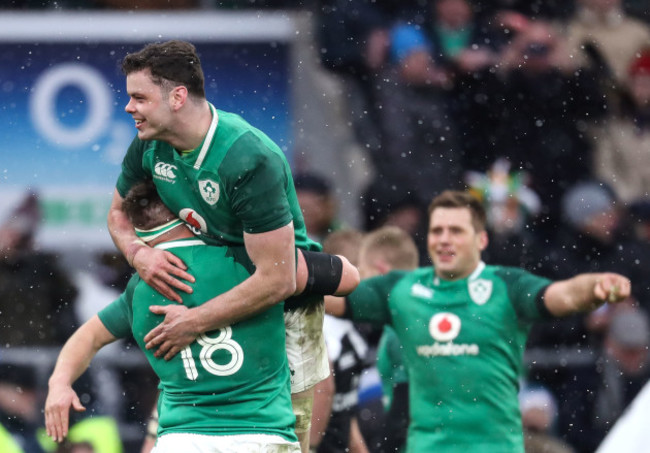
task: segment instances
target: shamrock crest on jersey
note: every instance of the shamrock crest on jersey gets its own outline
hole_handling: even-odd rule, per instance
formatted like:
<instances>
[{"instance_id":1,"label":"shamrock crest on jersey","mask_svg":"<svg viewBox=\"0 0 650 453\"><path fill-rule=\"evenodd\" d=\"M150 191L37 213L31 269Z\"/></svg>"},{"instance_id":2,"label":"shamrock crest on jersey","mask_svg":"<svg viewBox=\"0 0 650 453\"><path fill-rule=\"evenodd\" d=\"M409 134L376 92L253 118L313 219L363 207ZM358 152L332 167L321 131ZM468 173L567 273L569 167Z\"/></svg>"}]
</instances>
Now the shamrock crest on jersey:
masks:
<instances>
[{"instance_id":1,"label":"shamrock crest on jersey","mask_svg":"<svg viewBox=\"0 0 650 453\"><path fill-rule=\"evenodd\" d=\"M216 204L219 198L220 192L218 183L215 182L209 179L205 180L198 180L199 190L202 197L210 206Z\"/></svg>"},{"instance_id":2,"label":"shamrock crest on jersey","mask_svg":"<svg viewBox=\"0 0 650 453\"><path fill-rule=\"evenodd\" d=\"M492 293L493 286L492 281L484 279L477 279L469 282L468 287L469 294L473 302L478 305L482 305L486 303L489 299Z\"/></svg>"}]
</instances>

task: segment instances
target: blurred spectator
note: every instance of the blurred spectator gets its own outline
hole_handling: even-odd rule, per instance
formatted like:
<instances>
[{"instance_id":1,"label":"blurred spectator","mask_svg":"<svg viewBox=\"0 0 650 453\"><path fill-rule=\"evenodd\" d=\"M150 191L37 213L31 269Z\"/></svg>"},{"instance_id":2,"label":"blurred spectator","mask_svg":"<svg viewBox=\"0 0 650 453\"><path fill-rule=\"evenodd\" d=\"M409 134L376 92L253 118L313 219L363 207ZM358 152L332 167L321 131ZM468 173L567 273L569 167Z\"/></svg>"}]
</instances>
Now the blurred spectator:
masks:
<instances>
[{"instance_id":1,"label":"blurred spectator","mask_svg":"<svg viewBox=\"0 0 650 453\"><path fill-rule=\"evenodd\" d=\"M490 236L490 240L484 254L487 261L511 266L522 267L531 271L535 270L541 252L537 237L532 233L529 227L530 223L539 213L541 203L539 197L528 187L529 175L525 172L511 171L510 164L506 159L501 158L494 163L487 173L469 171L465 176L471 193L484 204L487 216L487 229Z\"/></svg>"},{"instance_id":2,"label":"blurred spectator","mask_svg":"<svg viewBox=\"0 0 650 453\"><path fill-rule=\"evenodd\" d=\"M636 299L643 301L648 293L644 275L648 275L650 268L647 245L631 237L626 227L624 214L612 191L605 184L592 180L584 180L573 185L562 198L563 222L552 242L554 245L545 249L544 258L540 264L545 274L553 278L566 278L576 272L602 272L607 271L620 272L630 276L633 283L632 293ZM531 333L529 344L550 347L583 345L599 346L602 338L589 332L583 315L575 315L571 317L549 323L538 323Z\"/></svg>"},{"instance_id":3,"label":"blurred spectator","mask_svg":"<svg viewBox=\"0 0 650 453\"><path fill-rule=\"evenodd\" d=\"M462 167L483 170L492 157L486 145L494 128L491 122L497 120L490 110L491 87L494 82L493 70L499 59L499 52L504 43L502 31L493 17L480 17L474 13L475 8L469 0L444 0L430 2L433 6L433 13L431 19L422 29L431 43L429 48L442 68L447 71L453 82L449 99L450 111L458 132L462 137L460 155Z\"/></svg>"},{"instance_id":4,"label":"blurred spectator","mask_svg":"<svg viewBox=\"0 0 650 453\"><path fill-rule=\"evenodd\" d=\"M314 411L310 441L313 450L320 453L367 453L368 451L356 418L359 381L364 368L368 346L351 321L326 315L323 328L330 361L331 373L329 380L333 380L333 394L330 399L324 396L322 390L328 385L327 380L317 384L314 402ZM363 233L352 229L341 229L329 235L323 245L323 250L328 253L345 256L353 264L357 264L360 245ZM314 417L325 416L328 411L323 408L323 404L331 404L331 414L325 426Z\"/></svg>"},{"instance_id":5,"label":"blurred spectator","mask_svg":"<svg viewBox=\"0 0 650 453\"><path fill-rule=\"evenodd\" d=\"M571 52L581 64L588 63L595 65L601 74L610 74L614 83L620 84L625 80L629 66L638 50L650 44L650 27L645 23L627 16L623 9L621 0L577 0L578 9L567 25L567 37Z\"/></svg>"},{"instance_id":6,"label":"blurred spectator","mask_svg":"<svg viewBox=\"0 0 650 453\"><path fill-rule=\"evenodd\" d=\"M647 420L650 418L650 382L648 382L626 411L617 422L606 438L601 444L595 452L600 453L641 452L645 452L650 444L650 430L648 430Z\"/></svg>"},{"instance_id":7,"label":"blurred spectator","mask_svg":"<svg viewBox=\"0 0 650 453\"><path fill-rule=\"evenodd\" d=\"M381 146L372 155L377 178L403 192L410 191L424 206L436 194L447 188L458 188L461 184L462 154L458 138L459 132L453 118L450 103L452 99L452 80L447 69L438 56L441 50L433 48L432 38L425 34L424 28L411 22L397 23L391 30L390 38L391 44L390 61L373 84L378 108L377 117L382 135Z\"/></svg>"},{"instance_id":8,"label":"blurred spectator","mask_svg":"<svg viewBox=\"0 0 650 453\"><path fill-rule=\"evenodd\" d=\"M614 190L621 201L629 204L650 199L650 47L641 50L633 60L627 71L627 75L621 84L620 101L612 105L612 112L605 122L595 127L592 134L595 152L594 161L594 174L601 180L608 183Z\"/></svg>"},{"instance_id":9,"label":"blurred spectator","mask_svg":"<svg viewBox=\"0 0 650 453\"><path fill-rule=\"evenodd\" d=\"M340 224L337 218L337 214L338 206L336 198L329 181L323 177L313 173L301 173L294 176L294 182L298 199L305 221L308 236L315 241L321 242L332 232L340 228Z\"/></svg>"},{"instance_id":10,"label":"blurred spectator","mask_svg":"<svg viewBox=\"0 0 650 453\"><path fill-rule=\"evenodd\" d=\"M316 6L316 31L319 53L323 67L336 74L343 83L344 96L350 116L351 125L358 137L358 142L375 152L381 143L381 130L376 125L377 102L374 96L373 81L387 61L390 44L389 30L396 21L422 17L420 1L416 0L320 0Z\"/></svg>"},{"instance_id":11,"label":"blurred spectator","mask_svg":"<svg viewBox=\"0 0 650 453\"><path fill-rule=\"evenodd\" d=\"M361 199L361 205L364 215L364 231L371 231L384 226L396 226L403 230L414 239L423 265L428 263L426 248L426 235L427 221L426 208L415 194L401 187L389 184L387 180L377 179L367 187Z\"/></svg>"},{"instance_id":12,"label":"blurred spectator","mask_svg":"<svg viewBox=\"0 0 650 453\"><path fill-rule=\"evenodd\" d=\"M78 325L73 304L78 293L69 277L60 266L58 256L35 249L34 238L41 221L41 211L37 195L29 192L0 227L0 324L2 332L2 346L6 348L61 346ZM0 363L0 416L4 425L17 439L26 452L41 452L34 435L41 422L37 365L15 364L2 359Z\"/></svg>"},{"instance_id":13,"label":"blurred spectator","mask_svg":"<svg viewBox=\"0 0 650 453\"><path fill-rule=\"evenodd\" d=\"M648 296L646 277L650 271L648 246L630 237L625 227L624 214L610 189L598 181L583 181L572 186L562 199L562 207L564 223L557 236L551 243L556 245L546 248L542 265L545 273L552 278L565 278L576 272L598 272L609 271L625 273L633 280L632 293L637 300L646 301ZM532 366L531 375L550 389L563 404L559 408L558 433L578 451L593 451L590 430L594 391L598 384L596 361L602 346L603 335L602 322L597 322L598 312L594 312L590 316L576 315L564 319L536 324L531 330L528 347L546 350L550 357L560 357L564 354L572 354L572 358L562 360L560 364L545 365L539 361ZM589 389L588 396L585 400L585 388Z\"/></svg>"},{"instance_id":14,"label":"blurred spectator","mask_svg":"<svg viewBox=\"0 0 650 453\"><path fill-rule=\"evenodd\" d=\"M554 434L554 426L557 416L557 404L553 395L546 389L542 387L525 387L521 389L519 397L523 428L524 432L525 453L573 453L573 449Z\"/></svg>"},{"instance_id":15,"label":"blurred spectator","mask_svg":"<svg viewBox=\"0 0 650 453\"><path fill-rule=\"evenodd\" d=\"M595 446L599 444L605 434L622 414L627 407L650 379L650 327L647 314L636 307L621 307L621 310L615 310L608 327L605 340L603 357L598 361L598 370L602 380L596 392L593 416L593 423L602 435L598 437Z\"/></svg>"},{"instance_id":16,"label":"blurred spectator","mask_svg":"<svg viewBox=\"0 0 650 453\"><path fill-rule=\"evenodd\" d=\"M531 177L531 187L539 196L542 202L541 220L536 229L542 236L552 234L559 219L561 196L575 180L587 176L590 170L591 154L590 144L584 136L584 130L588 123L604 113L604 102L593 74L583 68L578 68L568 53L562 36L546 21L532 21L515 35L511 43L503 49L501 61L498 68L499 84L493 96L493 112L499 116L494 145L501 155L509 160L514 169L527 172Z\"/></svg>"},{"instance_id":17,"label":"blurred spectator","mask_svg":"<svg viewBox=\"0 0 650 453\"><path fill-rule=\"evenodd\" d=\"M2 316L3 345L8 347L27 346L43 346L62 345L66 338L77 327L77 321L74 311L74 302L77 292L66 273L60 268L58 256L34 249L34 238L41 220L41 213L37 195L29 193L0 227L0 309Z\"/></svg>"}]
</instances>

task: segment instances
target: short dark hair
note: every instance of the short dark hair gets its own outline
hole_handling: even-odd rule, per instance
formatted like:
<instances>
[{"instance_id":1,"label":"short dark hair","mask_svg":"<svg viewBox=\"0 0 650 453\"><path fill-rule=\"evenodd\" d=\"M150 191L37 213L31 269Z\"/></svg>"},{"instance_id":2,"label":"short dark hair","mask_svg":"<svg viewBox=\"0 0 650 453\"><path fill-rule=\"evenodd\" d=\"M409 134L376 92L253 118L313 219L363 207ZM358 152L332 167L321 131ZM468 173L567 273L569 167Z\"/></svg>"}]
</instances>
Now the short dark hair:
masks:
<instances>
[{"instance_id":1,"label":"short dark hair","mask_svg":"<svg viewBox=\"0 0 650 453\"><path fill-rule=\"evenodd\" d=\"M153 43L149 44L139 51L127 55L122 62L122 71L126 75L148 69L151 73L152 81L157 85L162 87L166 81L181 84L186 87L190 95L205 99L204 77L200 60L194 45L185 41L173 40L162 43Z\"/></svg>"},{"instance_id":2,"label":"short dark hair","mask_svg":"<svg viewBox=\"0 0 650 453\"><path fill-rule=\"evenodd\" d=\"M148 181L136 184L129 190L124 198L122 205L122 211L127 215L133 226L140 229L147 230L157 227L177 218L178 217L169 210L160 197L153 181L149 180Z\"/></svg>"},{"instance_id":3,"label":"short dark hair","mask_svg":"<svg viewBox=\"0 0 650 453\"><path fill-rule=\"evenodd\" d=\"M434 198L430 204L428 210L429 218L436 208L465 208L469 209L474 229L478 232L485 230L487 221L486 212L482 203L474 196L470 192L446 190Z\"/></svg>"}]
</instances>

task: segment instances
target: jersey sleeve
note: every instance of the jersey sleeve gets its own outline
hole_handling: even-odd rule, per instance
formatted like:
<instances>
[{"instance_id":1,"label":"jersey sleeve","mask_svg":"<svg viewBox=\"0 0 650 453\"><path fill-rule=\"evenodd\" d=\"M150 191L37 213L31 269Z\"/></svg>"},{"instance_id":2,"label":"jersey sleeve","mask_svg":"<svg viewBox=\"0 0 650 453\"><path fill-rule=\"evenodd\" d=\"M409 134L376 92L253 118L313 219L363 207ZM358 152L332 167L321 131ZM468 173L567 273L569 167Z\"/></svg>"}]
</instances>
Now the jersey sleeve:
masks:
<instances>
[{"instance_id":1,"label":"jersey sleeve","mask_svg":"<svg viewBox=\"0 0 650 453\"><path fill-rule=\"evenodd\" d=\"M136 136L131 143L123 160L122 165L122 169L116 184L116 188L120 196L124 197L130 188L137 183L151 178L144 169L142 160L146 143L139 139Z\"/></svg>"},{"instance_id":2,"label":"jersey sleeve","mask_svg":"<svg viewBox=\"0 0 650 453\"><path fill-rule=\"evenodd\" d=\"M140 280L138 275L134 274L127 285L126 289L118 298L103 309L98 314L99 318L109 332L117 338L124 338L130 336L133 317L132 302L133 294L136 286Z\"/></svg>"},{"instance_id":3,"label":"jersey sleeve","mask_svg":"<svg viewBox=\"0 0 650 453\"><path fill-rule=\"evenodd\" d=\"M547 287L553 282L549 279L532 274L522 269L508 267L501 270L501 277L505 280L508 291L509 298L513 305L519 319L529 322L532 322L549 317L548 312L543 304L543 295Z\"/></svg>"},{"instance_id":4,"label":"jersey sleeve","mask_svg":"<svg viewBox=\"0 0 650 453\"><path fill-rule=\"evenodd\" d=\"M404 363L403 352L400 341L395 332L392 328L385 330L384 335L386 335L385 341L385 345L387 356L392 366L391 375L394 384L408 382L408 375Z\"/></svg>"},{"instance_id":5,"label":"jersey sleeve","mask_svg":"<svg viewBox=\"0 0 650 453\"><path fill-rule=\"evenodd\" d=\"M230 199L233 212L242 222L244 231L248 233L261 233L271 231L282 227L293 221L287 194L289 176L283 158L267 147L257 136L250 132L242 135L231 147L220 168L220 177L227 195Z\"/></svg>"},{"instance_id":6,"label":"jersey sleeve","mask_svg":"<svg viewBox=\"0 0 650 453\"><path fill-rule=\"evenodd\" d=\"M356 321L365 321L381 326L392 323L389 307L389 299L391 291L394 286L404 273L398 272L391 272L387 274L363 280L355 290L351 294L346 297L346 316Z\"/></svg>"}]
</instances>

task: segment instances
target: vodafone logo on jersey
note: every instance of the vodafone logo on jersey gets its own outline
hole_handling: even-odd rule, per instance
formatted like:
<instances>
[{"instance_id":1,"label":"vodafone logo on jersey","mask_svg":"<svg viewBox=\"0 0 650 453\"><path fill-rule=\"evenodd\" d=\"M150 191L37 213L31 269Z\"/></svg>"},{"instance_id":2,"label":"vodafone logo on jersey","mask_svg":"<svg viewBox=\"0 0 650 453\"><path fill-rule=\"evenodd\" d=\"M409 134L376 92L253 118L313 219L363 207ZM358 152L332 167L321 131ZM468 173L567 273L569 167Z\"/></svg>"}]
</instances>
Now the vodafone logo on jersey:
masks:
<instances>
[{"instance_id":1,"label":"vodafone logo on jersey","mask_svg":"<svg viewBox=\"0 0 650 453\"><path fill-rule=\"evenodd\" d=\"M432 317L429 323L429 331L432 337L437 341L446 342L451 341L457 337L461 328L461 321L459 317L452 313L444 312L436 314Z\"/></svg>"},{"instance_id":2,"label":"vodafone logo on jersey","mask_svg":"<svg viewBox=\"0 0 650 453\"><path fill-rule=\"evenodd\" d=\"M182 208L179 213L179 218L188 224L192 230L196 234L207 233L207 224L204 218L201 216L194 210L190 208Z\"/></svg>"},{"instance_id":3,"label":"vodafone logo on jersey","mask_svg":"<svg viewBox=\"0 0 650 453\"><path fill-rule=\"evenodd\" d=\"M154 167L154 172L153 177L156 179L163 180L167 182L175 183L177 167L174 165L163 162L157 162Z\"/></svg>"},{"instance_id":4,"label":"vodafone logo on jersey","mask_svg":"<svg viewBox=\"0 0 650 453\"><path fill-rule=\"evenodd\" d=\"M447 312L442 312L434 315L430 320L428 327L429 332L435 341L433 344L425 344L416 347L417 354L424 357L441 357L464 356L475 356L479 355L480 350L478 345L473 343L455 343L454 341L458 336L461 330L462 323L460 317L453 313Z\"/></svg>"}]
</instances>

